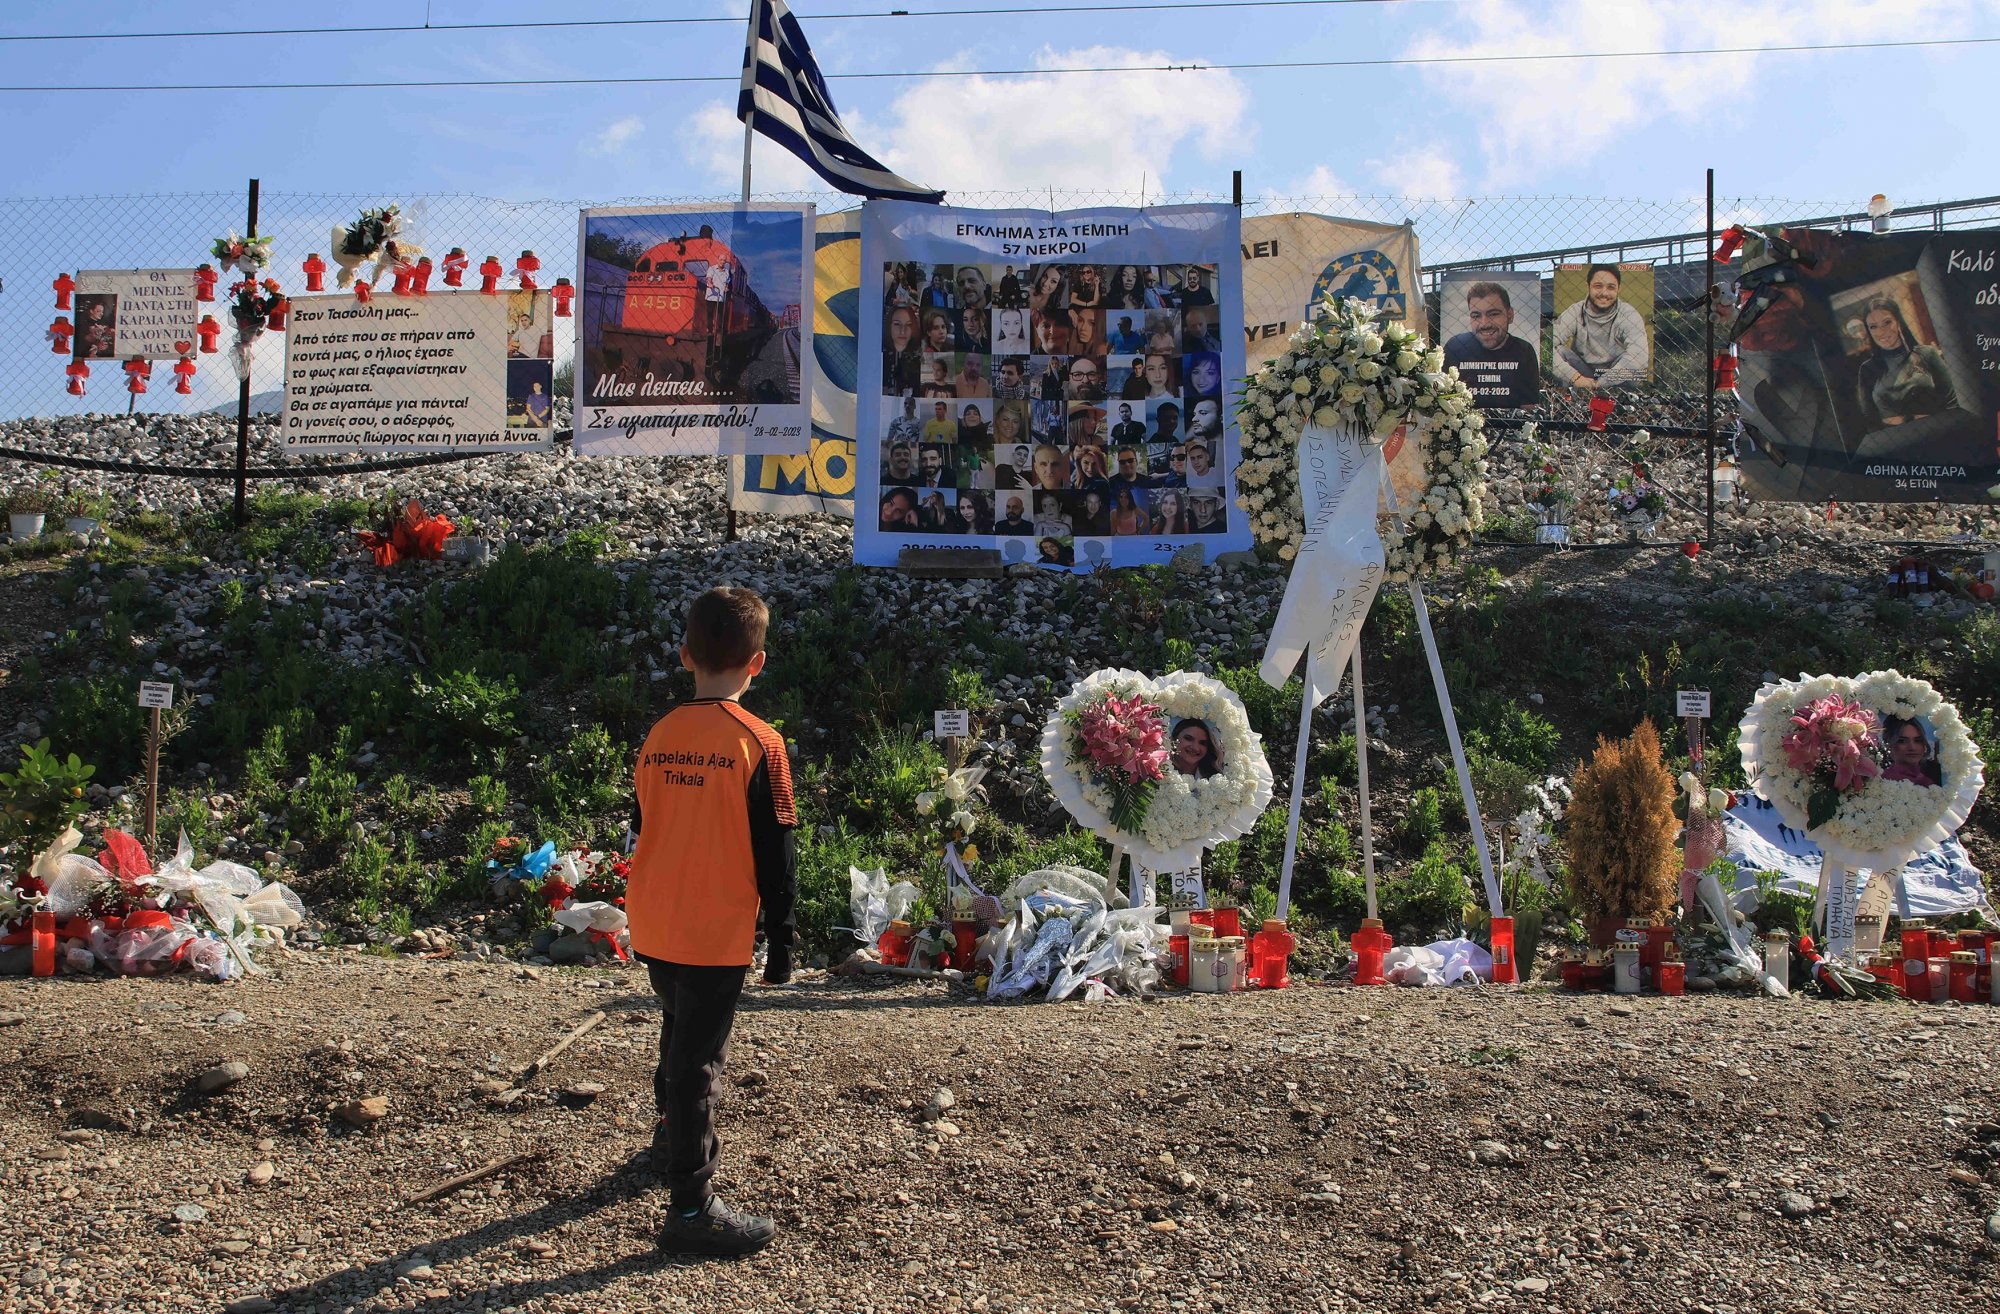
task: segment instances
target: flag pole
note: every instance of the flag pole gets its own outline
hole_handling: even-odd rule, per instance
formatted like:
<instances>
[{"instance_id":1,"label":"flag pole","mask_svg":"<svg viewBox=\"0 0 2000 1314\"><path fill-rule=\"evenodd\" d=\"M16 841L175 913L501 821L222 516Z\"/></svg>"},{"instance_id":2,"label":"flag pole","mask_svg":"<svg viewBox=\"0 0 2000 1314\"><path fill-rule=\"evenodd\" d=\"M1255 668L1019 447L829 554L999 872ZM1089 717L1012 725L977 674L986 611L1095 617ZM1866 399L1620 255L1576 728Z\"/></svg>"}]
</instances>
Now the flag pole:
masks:
<instances>
[{"instance_id":1,"label":"flag pole","mask_svg":"<svg viewBox=\"0 0 2000 1314\"><path fill-rule=\"evenodd\" d=\"M751 196L753 125L754 112L744 118L744 137L742 167L741 202L747 206ZM756 41L761 0L750 0L744 71L754 78ZM736 542L738 526L732 491L730 504L726 510L724 542ZM732 472L735 465L733 461L728 464Z\"/></svg>"}]
</instances>

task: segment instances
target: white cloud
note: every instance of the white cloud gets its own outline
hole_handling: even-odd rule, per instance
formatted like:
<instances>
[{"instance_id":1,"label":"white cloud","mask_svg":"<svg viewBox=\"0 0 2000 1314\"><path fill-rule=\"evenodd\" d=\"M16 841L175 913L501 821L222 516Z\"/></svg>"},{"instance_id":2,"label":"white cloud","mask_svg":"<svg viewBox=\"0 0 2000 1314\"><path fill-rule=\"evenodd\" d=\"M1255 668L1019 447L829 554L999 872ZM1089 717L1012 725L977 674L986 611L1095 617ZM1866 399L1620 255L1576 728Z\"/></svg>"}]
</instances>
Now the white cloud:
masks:
<instances>
[{"instance_id":1,"label":"white cloud","mask_svg":"<svg viewBox=\"0 0 2000 1314\"><path fill-rule=\"evenodd\" d=\"M1246 155L1252 131L1247 88L1229 72L1156 72L1159 66L1188 61L1160 52L1102 46L1060 51L1044 46L1030 61L1038 69L1083 66L1143 71L988 78L949 64L905 89L877 116L843 110L843 121L860 144L904 177L952 192L1062 191L1136 194L1142 185L1155 197L1164 189L1225 191L1227 175L1198 178L1190 163L1218 164ZM740 172L741 128L728 107L711 102L694 119L690 154L720 182ZM753 165L756 191L824 188L804 166L761 141ZM767 173L766 159L780 155L793 169L774 164Z\"/></svg>"},{"instance_id":2,"label":"white cloud","mask_svg":"<svg viewBox=\"0 0 2000 1314\"><path fill-rule=\"evenodd\" d=\"M1476 129L1482 188L1509 186L1576 169L1630 133L1658 122L1740 124L1739 103L1753 95L1760 61L1811 59L1811 55L1791 54L1517 62L1436 66L1426 70L1426 79L1439 97L1469 117ZM1982 0L1773 0L1752 10L1706 0L1479 0L1453 9L1450 33L1428 30L1401 53L1415 57L1629 51L1897 40L1961 35ZM1435 176L1435 163L1416 172Z\"/></svg>"},{"instance_id":3,"label":"white cloud","mask_svg":"<svg viewBox=\"0 0 2000 1314\"><path fill-rule=\"evenodd\" d=\"M611 155L621 153L644 130L644 120L637 115L622 117L608 125L585 146L586 153L594 155Z\"/></svg>"},{"instance_id":4,"label":"white cloud","mask_svg":"<svg viewBox=\"0 0 2000 1314\"><path fill-rule=\"evenodd\" d=\"M1441 149L1426 146L1412 149L1384 159L1372 159L1367 162L1373 177L1392 194L1405 197L1441 199L1463 195L1463 179L1457 163Z\"/></svg>"}]
</instances>

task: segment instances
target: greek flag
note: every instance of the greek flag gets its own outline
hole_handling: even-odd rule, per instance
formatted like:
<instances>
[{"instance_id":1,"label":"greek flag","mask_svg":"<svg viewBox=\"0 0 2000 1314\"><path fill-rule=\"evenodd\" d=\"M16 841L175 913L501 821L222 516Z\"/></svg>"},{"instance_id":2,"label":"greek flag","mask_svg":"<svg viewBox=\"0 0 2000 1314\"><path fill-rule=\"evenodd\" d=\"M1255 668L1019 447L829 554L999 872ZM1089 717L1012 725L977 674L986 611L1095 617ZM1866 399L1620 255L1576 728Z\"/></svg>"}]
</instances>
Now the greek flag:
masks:
<instances>
[{"instance_id":1,"label":"greek flag","mask_svg":"<svg viewBox=\"0 0 2000 1314\"><path fill-rule=\"evenodd\" d=\"M755 0L744 61L738 108L739 119L796 154L831 185L844 192L874 198L940 203L944 194L895 175L855 143L841 121L801 28L782 0Z\"/></svg>"}]
</instances>

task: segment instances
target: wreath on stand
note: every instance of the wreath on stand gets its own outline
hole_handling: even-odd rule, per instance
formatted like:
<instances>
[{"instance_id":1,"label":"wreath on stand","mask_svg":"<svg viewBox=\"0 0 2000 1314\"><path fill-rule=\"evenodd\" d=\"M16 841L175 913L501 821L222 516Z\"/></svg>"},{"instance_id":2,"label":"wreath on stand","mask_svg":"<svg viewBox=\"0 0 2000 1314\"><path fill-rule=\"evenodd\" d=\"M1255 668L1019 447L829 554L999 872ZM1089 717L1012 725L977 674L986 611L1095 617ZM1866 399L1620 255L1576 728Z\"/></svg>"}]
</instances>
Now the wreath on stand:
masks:
<instances>
[{"instance_id":1,"label":"wreath on stand","mask_svg":"<svg viewBox=\"0 0 2000 1314\"><path fill-rule=\"evenodd\" d=\"M1351 298L1321 302L1311 321L1292 334L1287 350L1247 380L1238 410L1243 457L1237 469L1238 506L1248 514L1256 542L1287 562L1295 559L1305 535L1297 448L1307 425L1358 430L1380 444L1406 423L1416 423L1425 472L1425 488L1398 528L1382 535L1387 582L1398 583L1454 567L1482 521L1486 470L1484 420L1456 369L1443 366L1443 351L1400 323L1382 323L1369 303Z\"/></svg>"}]
</instances>

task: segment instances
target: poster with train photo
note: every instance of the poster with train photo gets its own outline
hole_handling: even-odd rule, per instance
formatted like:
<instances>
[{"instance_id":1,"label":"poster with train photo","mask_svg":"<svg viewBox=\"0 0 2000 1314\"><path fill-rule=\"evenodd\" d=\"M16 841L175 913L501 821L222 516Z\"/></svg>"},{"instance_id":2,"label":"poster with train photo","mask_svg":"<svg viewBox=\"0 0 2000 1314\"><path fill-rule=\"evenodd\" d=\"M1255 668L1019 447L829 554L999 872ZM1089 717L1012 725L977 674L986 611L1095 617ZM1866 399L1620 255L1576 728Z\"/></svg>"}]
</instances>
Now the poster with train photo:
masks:
<instances>
[{"instance_id":1,"label":"poster with train photo","mask_svg":"<svg viewBox=\"0 0 2000 1314\"><path fill-rule=\"evenodd\" d=\"M575 407L575 450L582 456L724 455L806 453L810 445L813 366L811 325L814 213L811 205L751 204L587 209L580 219L581 296Z\"/></svg>"}]
</instances>

